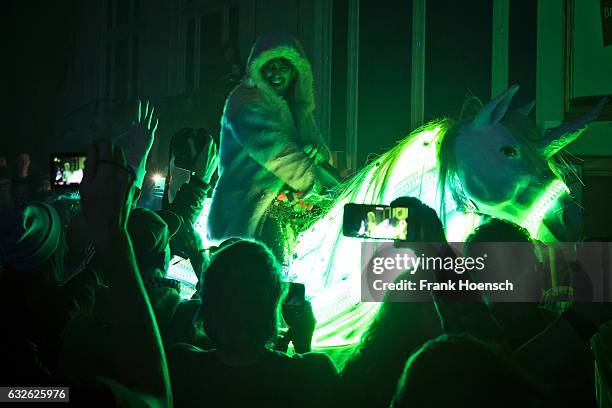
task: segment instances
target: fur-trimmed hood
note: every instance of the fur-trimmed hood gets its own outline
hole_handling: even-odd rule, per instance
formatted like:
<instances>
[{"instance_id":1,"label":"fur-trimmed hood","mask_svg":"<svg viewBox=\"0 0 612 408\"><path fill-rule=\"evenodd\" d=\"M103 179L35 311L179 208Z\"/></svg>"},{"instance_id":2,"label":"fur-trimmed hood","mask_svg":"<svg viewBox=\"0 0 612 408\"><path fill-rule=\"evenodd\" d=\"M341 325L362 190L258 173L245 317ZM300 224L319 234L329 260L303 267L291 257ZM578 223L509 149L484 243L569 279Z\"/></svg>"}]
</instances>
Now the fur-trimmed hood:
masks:
<instances>
[{"instance_id":1,"label":"fur-trimmed hood","mask_svg":"<svg viewBox=\"0 0 612 408\"><path fill-rule=\"evenodd\" d=\"M315 108L314 99L312 70L301 44L292 35L285 33L272 33L259 36L252 48L247 63L247 67L243 81L244 85L248 87L257 87L270 96L278 98L272 87L266 82L261 73L261 68L269 61L275 58L285 58L294 66L297 72L297 77L293 88L294 92L292 103L300 106L300 108L311 112Z\"/></svg>"}]
</instances>

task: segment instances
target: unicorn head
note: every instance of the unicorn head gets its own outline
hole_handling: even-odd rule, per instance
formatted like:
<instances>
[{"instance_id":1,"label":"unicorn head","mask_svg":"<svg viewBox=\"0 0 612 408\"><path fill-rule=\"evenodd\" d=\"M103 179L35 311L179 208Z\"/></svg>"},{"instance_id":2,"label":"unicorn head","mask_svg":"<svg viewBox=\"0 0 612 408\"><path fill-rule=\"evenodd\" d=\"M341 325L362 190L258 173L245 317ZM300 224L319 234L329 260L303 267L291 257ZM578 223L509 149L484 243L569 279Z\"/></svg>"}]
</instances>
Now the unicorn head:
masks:
<instances>
[{"instance_id":1,"label":"unicorn head","mask_svg":"<svg viewBox=\"0 0 612 408\"><path fill-rule=\"evenodd\" d=\"M458 123L446 133L440 145L438 157L439 161L441 186L450 188L457 202L465 209L524 225L533 217L532 212L547 189L556 186L556 197L552 197L539 221L546 223L553 229L545 240L576 240L580 231L576 229L580 222L576 204L572 201L562 180L566 167L560 165L553 159L555 154L576 138L596 116L593 112L569 124L562 125L542 135L528 115L534 104L530 104L513 112L507 111L511 101L519 88L516 84L483 106L471 120ZM537 234L539 223L532 228L532 233ZM597 109L603 107L604 101ZM567 230L571 226L572 231Z\"/></svg>"}]
</instances>

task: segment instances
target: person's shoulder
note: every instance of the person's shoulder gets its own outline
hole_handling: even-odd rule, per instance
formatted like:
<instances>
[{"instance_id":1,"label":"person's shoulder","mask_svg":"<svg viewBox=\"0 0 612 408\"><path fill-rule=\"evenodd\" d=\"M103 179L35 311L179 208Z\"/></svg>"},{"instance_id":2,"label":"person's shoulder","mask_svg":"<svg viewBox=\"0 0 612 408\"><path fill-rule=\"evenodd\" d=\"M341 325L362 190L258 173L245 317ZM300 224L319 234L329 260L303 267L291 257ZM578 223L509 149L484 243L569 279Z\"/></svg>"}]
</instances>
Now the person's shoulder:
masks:
<instances>
[{"instance_id":1,"label":"person's shoulder","mask_svg":"<svg viewBox=\"0 0 612 408\"><path fill-rule=\"evenodd\" d=\"M337 370L333 362L326 354L322 353L312 352L300 354L295 354L291 356L278 351L274 351L275 358L278 360L283 362L288 365L294 366L294 368L300 371L320 375L326 375L333 376L337 375Z\"/></svg>"},{"instance_id":2,"label":"person's shoulder","mask_svg":"<svg viewBox=\"0 0 612 408\"><path fill-rule=\"evenodd\" d=\"M290 356L279 352L279 357L283 360L285 364L276 370L280 375L291 379L292 388L297 398L303 402L305 406L327 406L331 398L332 392L338 383L339 378L337 370L332 361L326 354L313 352L298 354Z\"/></svg>"},{"instance_id":3,"label":"person's shoulder","mask_svg":"<svg viewBox=\"0 0 612 408\"><path fill-rule=\"evenodd\" d=\"M206 358L210 355L211 351L202 349L196 346L186 343L176 343L166 348L166 351L169 365L183 369L190 367Z\"/></svg>"},{"instance_id":4,"label":"person's shoulder","mask_svg":"<svg viewBox=\"0 0 612 408\"><path fill-rule=\"evenodd\" d=\"M231 92L228 97L228 106L241 106L247 104L255 102L262 102L266 99L263 91L255 86L248 86L243 83L238 84Z\"/></svg>"},{"instance_id":5,"label":"person's shoulder","mask_svg":"<svg viewBox=\"0 0 612 408\"><path fill-rule=\"evenodd\" d=\"M225 108L225 116L232 118L238 115L244 116L255 113L258 114L265 114L266 112L270 112L277 108L275 101L266 94L263 90L256 86L248 86L242 83L236 87L229 96Z\"/></svg>"},{"instance_id":6,"label":"person's shoulder","mask_svg":"<svg viewBox=\"0 0 612 408\"><path fill-rule=\"evenodd\" d=\"M193 345L185 343L176 343L166 348L166 353L168 365L171 373L178 379L187 376L192 376L198 373L202 373L201 367L210 365L212 351L202 349Z\"/></svg>"},{"instance_id":7,"label":"person's shoulder","mask_svg":"<svg viewBox=\"0 0 612 408\"><path fill-rule=\"evenodd\" d=\"M176 343L167 348L167 354L178 358L183 357L192 357L196 355L204 355L209 353L210 351L202 349L194 345L186 343Z\"/></svg>"},{"instance_id":8,"label":"person's shoulder","mask_svg":"<svg viewBox=\"0 0 612 408\"><path fill-rule=\"evenodd\" d=\"M318 352L309 352L302 354L296 354L291 358L297 359L303 361L303 364L307 365L315 370L320 370L335 374L337 374L337 370L332 360L327 354Z\"/></svg>"}]
</instances>

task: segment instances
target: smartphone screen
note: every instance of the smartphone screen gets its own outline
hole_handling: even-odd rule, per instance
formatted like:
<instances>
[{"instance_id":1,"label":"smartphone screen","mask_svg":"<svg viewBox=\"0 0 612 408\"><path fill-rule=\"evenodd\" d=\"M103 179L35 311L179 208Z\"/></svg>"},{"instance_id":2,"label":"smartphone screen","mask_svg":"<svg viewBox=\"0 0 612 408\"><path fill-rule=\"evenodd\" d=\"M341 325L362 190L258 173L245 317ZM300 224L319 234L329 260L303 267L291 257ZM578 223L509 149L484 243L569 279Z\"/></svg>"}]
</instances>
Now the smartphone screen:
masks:
<instances>
[{"instance_id":1,"label":"smartphone screen","mask_svg":"<svg viewBox=\"0 0 612 408\"><path fill-rule=\"evenodd\" d=\"M393 207L386 205L378 205L356 204L345 204L344 210L343 223L343 235L348 237L393 240L406 240L408 231L408 208L404 207Z\"/></svg>"},{"instance_id":2,"label":"smartphone screen","mask_svg":"<svg viewBox=\"0 0 612 408\"><path fill-rule=\"evenodd\" d=\"M50 178L53 187L79 186L82 180L86 157L85 153L70 153L63 152L59 153L52 153L50 157Z\"/></svg>"},{"instance_id":3,"label":"smartphone screen","mask_svg":"<svg viewBox=\"0 0 612 408\"><path fill-rule=\"evenodd\" d=\"M180 295L182 299L190 299L196 291L199 277L194 270L189 260L176 255L174 255L170 261L167 274L167 278L178 280L181 284L181 290Z\"/></svg>"}]
</instances>

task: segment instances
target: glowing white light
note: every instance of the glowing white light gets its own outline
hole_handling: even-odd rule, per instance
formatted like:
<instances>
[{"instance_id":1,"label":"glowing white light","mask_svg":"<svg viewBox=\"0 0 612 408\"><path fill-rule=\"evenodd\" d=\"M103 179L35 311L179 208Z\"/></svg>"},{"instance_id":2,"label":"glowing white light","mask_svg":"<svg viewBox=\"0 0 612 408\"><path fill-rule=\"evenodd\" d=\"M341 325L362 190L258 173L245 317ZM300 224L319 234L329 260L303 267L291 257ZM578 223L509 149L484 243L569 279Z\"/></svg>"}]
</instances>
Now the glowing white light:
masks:
<instances>
[{"instance_id":1,"label":"glowing white light","mask_svg":"<svg viewBox=\"0 0 612 408\"><path fill-rule=\"evenodd\" d=\"M165 179L161 174L157 173L156 173L152 175L152 178L155 184L158 185L165 181Z\"/></svg>"},{"instance_id":2,"label":"glowing white light","mask_svg":"<svg viewBox=\"0 0 612 408\"><path fill-rule=\"evenodd\" d=\"M201 212L199 216L198 216L194 225L194 229L200 236L202 240L204 249L213 245L208 239L207 236L207 219L210 209L212 198L206 198L203 203L203 207Z\"/></svg>"}]
</instances>

